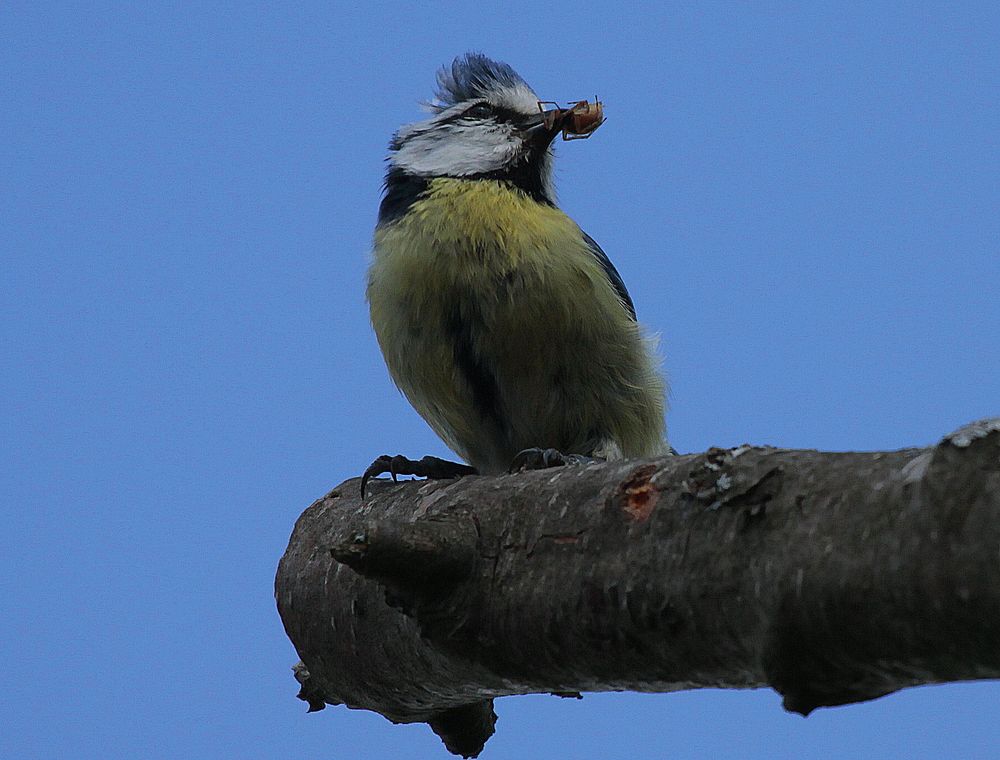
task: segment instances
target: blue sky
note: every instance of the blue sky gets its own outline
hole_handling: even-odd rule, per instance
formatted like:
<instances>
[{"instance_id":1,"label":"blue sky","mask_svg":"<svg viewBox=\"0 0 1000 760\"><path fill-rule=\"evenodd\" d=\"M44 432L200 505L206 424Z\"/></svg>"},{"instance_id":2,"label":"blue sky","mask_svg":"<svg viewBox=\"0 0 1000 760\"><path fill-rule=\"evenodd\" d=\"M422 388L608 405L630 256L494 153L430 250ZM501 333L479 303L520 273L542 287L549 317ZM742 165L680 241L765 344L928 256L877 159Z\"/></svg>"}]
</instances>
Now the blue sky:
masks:
<instances>
[{"instance_id":1,"label":"blue sky","mask_svg":"<svg viewBox=\"0 0 1000 760\"><path fill-rule=\"evenodd\" d=\"M791 447L876 450L930 444L963 422L1000 413L1000 12L995 3L662 3L381 4L52 4L7 2L0 12L0 311L0 391L6 455L0 463L3 502L0 756L15 758L434 758L445 753L426 726L395 727L376 715L336 708L307 716L288 668L297 660L273 608L271 578L295 519L310 502L384 452L447 455L447 451L390 384L368 323L362 284L388 138L431 93L435 68L470 49L511 62L546 100L602 97L610 120L591 140L558 146L557 179L562 205L607 250L628 284L643 322L658 334L671 384L670 441L683 452L746 442ZM483 758L764 757L979 758L1000 753L999 684L919 688L867 704L819 711L807 719L785 714L772 691L511 698L498 702L500 722Z\"/></svg>"}]
</instances>

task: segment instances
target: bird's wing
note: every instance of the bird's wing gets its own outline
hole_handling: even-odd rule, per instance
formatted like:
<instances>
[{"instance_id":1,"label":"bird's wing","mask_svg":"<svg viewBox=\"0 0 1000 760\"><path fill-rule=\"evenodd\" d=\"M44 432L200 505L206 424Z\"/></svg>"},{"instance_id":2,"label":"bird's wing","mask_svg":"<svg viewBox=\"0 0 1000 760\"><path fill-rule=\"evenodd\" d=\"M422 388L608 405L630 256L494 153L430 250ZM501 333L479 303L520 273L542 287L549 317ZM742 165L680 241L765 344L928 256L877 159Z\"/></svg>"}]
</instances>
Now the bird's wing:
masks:
<instances>
[{"instance_id":1,"label":"bird's wing","mask_svg":"<svg viewBox=\"0 0 1000 760\"><path fill-rule=\"evenodd\" d=\"M591 252L599 263L634 321L636 317L634 304L620 275L609 258L596 241L586 233L581 231L585 241Z\"/></svg>"}]
</instances>

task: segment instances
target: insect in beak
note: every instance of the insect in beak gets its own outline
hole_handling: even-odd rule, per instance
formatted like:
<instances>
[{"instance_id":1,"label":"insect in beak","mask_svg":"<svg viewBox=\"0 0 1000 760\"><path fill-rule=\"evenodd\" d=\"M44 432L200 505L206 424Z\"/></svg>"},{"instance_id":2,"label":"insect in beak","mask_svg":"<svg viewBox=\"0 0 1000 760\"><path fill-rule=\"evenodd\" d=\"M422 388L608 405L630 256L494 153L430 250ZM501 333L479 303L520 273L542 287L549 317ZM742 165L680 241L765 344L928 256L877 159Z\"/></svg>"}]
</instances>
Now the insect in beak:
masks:
<instances>
[{"instance_id":1,"label":"insect in beak","mask_svg":"<svg viewBox=\"0 0 1000 760\"><path fill-rule=\"evenodd\" d=\"M566 108L562 108L554 101L538 101L538 108L543 117L545 127L550 131L560 128L563 141L589 138L604 122L603 104L596 97L593 103L586 100L577 101L572 103ZM546 105L553 108L546 109Z\"/></svg>"}]
</instances>

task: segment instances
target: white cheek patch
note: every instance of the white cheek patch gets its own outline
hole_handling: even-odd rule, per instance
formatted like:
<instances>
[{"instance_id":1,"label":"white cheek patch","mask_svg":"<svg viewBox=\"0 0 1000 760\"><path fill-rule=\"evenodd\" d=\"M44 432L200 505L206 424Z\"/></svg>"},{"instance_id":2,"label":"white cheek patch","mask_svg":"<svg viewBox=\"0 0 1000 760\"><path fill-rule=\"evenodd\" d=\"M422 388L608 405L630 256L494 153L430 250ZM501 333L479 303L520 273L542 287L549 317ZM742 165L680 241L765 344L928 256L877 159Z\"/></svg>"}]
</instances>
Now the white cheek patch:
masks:
<instances>
[{"instance_id":1,"label":"white cheek patch","mask_svg":"<svg viewBox=\"0 0 1000 760\"><path fill-rule=\"evenodd\" d=\"M501 126L486 128L456 123L440 125L421 132L413 130L408 133L397 151L390 159L392 164L419 176L470 176L500 170L518 157L522 142L509 127Z\"/></svg>"}]
</instances>

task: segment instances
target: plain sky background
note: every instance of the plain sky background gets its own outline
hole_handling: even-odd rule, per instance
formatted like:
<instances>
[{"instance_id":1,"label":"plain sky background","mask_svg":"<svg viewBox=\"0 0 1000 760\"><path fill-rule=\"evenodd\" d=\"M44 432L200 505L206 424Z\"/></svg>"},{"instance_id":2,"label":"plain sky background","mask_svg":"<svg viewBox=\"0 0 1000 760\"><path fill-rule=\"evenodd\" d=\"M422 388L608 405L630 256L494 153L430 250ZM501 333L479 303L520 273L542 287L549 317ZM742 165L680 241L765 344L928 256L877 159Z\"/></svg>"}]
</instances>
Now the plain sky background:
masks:
<instances>
[{"instance_id":1,"label":"plain sky background","mask_svg":"<svg viewBox=\"0 0 1000 760\"><path fill-rule=\"evenodd\" d=\"M659 335L671 384L670 440L681 452L743 443L842 450L927 446L964 422L1000 413L1000 4L984 3L534 3L193 4L5 2L0 10L0 291L3 521L0 530L0 756L7 758L444 758L444 749L426 726L394 726L378 716L340 707L307 716L289 669L297 659L273 607L272 576L296 517L310 502L385 452L448 454L389 382L368 321L362 285L389 137L432 93L435 69L469 49L510 62L546 100L602 97L610 119L590 141L558 145L557 178L562 205L608 251L632 292L642 322ZM784 713L773 691L588 696L581 702L538 696L499 700L500 722L482 758L982 758L1000 755L999 683L918 688L863 705L818 711L807 719Z\"/></svg>"}]
</instances>

